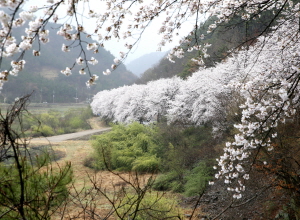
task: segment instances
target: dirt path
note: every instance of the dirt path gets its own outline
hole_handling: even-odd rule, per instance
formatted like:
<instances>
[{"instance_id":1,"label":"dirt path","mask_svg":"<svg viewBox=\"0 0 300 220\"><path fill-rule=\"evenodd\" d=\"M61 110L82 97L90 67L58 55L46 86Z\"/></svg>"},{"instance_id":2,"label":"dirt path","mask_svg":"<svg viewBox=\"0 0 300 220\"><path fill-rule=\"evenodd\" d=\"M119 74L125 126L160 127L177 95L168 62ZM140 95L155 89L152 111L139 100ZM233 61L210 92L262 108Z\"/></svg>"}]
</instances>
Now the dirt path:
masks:
<instances>
[{"instance_id":1,"label":"dirt path","mask_svg":"<svg viewBox=\"0 0 300 220\"><path fill-rule=\"evenodd\" d=\"M35 138L31 139L31 142L34 142L47 141L51 143L62 142L62 141L73 140L88 140L91 135L94 135L103 133L107 131L111 130L111 128L102 128L100 129L96 129L81 131L79 132L66 134L49 137L43 137Z\"/></svg>"},{"instance_id":2,"label":"dirt path","mask_svg":"<svg viewBox=\"0 0 300 220\"><path fill-rule=\"evenodd\" d=\"M106 125L105 124L105 123L99 120L100 119L95 117L88 120L89 123L92 128L91 130L86 130L78 132L60 135L53 136L49 137L43 137L35 138L31 139L31 143L42 142L55 143L70 140L89 140L90 136L93 135L100 134L108 131L112 129Z\"/></svg>"}]
</instances>

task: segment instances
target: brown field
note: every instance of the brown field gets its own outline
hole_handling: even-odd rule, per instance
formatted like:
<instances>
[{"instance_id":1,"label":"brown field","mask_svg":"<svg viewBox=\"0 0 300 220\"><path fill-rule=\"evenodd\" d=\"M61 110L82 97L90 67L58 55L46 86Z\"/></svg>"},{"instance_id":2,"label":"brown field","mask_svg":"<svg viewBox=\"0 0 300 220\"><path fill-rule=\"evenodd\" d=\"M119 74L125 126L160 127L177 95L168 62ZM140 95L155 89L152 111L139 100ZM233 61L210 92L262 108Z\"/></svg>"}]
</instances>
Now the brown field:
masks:
<instances>
[{"instance_id":1,"label":"brown field","mask_svg":"<svg viewBox=\"0 0 300 220\"><path fill-rule=\"evenodd\" d=\"M136 175L129 173L117 173L118 175L108 171L99 171L97 172L89 168L84 166L84 161L93 151L90 141L63 141L63 142L51 145L54 152L62 158L53 163L53 167L61 167L67 162L71 162L74 176L74 182L71 187L71 192L75 194L83 189L91 189L94 184L101 189L106 191L109 197L113 198L121 192L123 187L128 187L128 183L125 183L123 179L133 183L136 181ZM74 200L67 204L64 216L66 217L61 218L61 214L56 214L52 219L92 219L83 215L80 211L82 211L82 207L79 207ZM104 216L111 211L111 207L106 198L98 194L93 199L96 206L96 211L99 216ZM140 186L142 186L147 183L148 179L154 176L150 174L138 175L138 179ZM49 142L45 141L33 141L29 144L32 146L36 146L49 145ZM177 200L178 198L176 194L167 193L166 196L173 198ZM184 209L185 214L191 213L191 209ZM106 219L113 220L117 218L113 215ZM79 197L83 197L82 193Z\"/></svg>"}]
</instances>

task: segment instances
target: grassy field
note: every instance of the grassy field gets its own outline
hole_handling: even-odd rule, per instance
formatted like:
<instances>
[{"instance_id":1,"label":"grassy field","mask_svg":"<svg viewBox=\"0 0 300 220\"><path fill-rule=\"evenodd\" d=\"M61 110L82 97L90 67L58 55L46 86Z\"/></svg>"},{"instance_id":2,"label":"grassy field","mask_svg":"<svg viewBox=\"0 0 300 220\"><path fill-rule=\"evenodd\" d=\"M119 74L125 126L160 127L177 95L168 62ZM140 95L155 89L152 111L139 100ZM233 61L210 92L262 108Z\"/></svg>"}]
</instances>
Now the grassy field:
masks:
<instances>
[{"instance_id":1,"label":"grassy field","mask_svg":"<svg viewBox=\"0 0 300 220\"><path fill-rule=\"evenodd\" d=\"M90 105L87 103L30 103L28 107L29 112L33 114L39 114L47 112L50 110L56 110L62 112L64 112L70 109L75 109L86 108ZM2 112L6 110L12 104L0 103L0 109Z\"/></svg>"}]
</instances>

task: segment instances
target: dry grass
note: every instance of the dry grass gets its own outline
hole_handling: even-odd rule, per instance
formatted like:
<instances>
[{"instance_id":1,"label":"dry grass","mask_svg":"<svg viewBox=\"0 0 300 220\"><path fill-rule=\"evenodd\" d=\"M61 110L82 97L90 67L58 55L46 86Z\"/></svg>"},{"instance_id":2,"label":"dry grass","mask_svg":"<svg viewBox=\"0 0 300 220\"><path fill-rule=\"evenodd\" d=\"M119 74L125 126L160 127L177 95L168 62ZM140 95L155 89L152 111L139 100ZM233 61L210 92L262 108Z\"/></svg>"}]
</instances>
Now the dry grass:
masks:
<instances>
[{"instance_id":1,"label":"dry grass","mask_svg":"<svg viewBox=\"0 0 300 220\"><path fill-rule=\"evenodd\" d=\"M64 141L54 145L52 145L52 148L57 154L65 156L56 161L52 166L63 166L67 162L71 162L75 181L71 188L72 188L71 192L79 191L83 189L90 189L95 184L102 189L106 191L108 196L112 198L119 192L121 192L123 187L130 188L126 182L135 182L137 177L129 173L119 173L116 175L108 171L102 171L96 172L89 168L84 166L84 161L93 151L92 147L89 141ZM67 206L65 212L66 213L64 219L92 219L78 212L83 209L76 204L71 202ZM104 216L111 211L111 207L106 198L98 194L93 199L95 202L97 212L100 216ZM138 179L140 186L142 186L147 183L148 179L154 176L150 174L138 175ZM48 145L50 142L42 141L33 141L30 146L37 146ZM192 213L192 209L187 207L183 210L187 216ZM178 198L176 194L168 193L168 197L174 198L175 201ZM116 220L115 216L109 216L108 220ZM59 214L51 219L62 219Z\"/></svg>"},{"instance_id":2,"label":"dry grass","mask_svg":"<svg viewBox=\"0 0 300 220\"><path fill-rule=\"evenodd\" d=\"M55 153L64 156L51 165L55 168L62 167L67 162L71 162L75 181L71 187L71 192L73 193L81 191L83 189L90 189L95 184L102 189L106 191L109 196L113 197L115 193L116 193L122 189L122 187L128 187L124 180L128 181L133 182L134 176L129 173L119 173L116 175L108 171L102 171L96 172L89 168L84 166L84 159L90 155L93 150L91 145L89 141L64 141L58 144L52 144L51 146ZM98 214L102 216L109 212L111 207L107 201L103 196L98 195L93 199L98 202L96 202ZM81 208L71 202L66 208L66 212L68 217L64 217L63 219L70 219L78 215L80 216L74 219L89 219L77 213ZM152 176L149 174L139 175L139 180L141 185L146 184L148 179ZM49 145L49 142L45 141L32 141L29 146L38 146ZM59 215L53 217L53 219L61 219ZM108 219L115 219L113 215Z\"/></svg>"},{"instance_id":3,"label":"dry grass","mask_svg":"<svg viewBox=\"0 0 300 220\"><path fill-rule=\"evenodd\" d=\"M90 118L88 121L88 122L90 125L92 129L99 129L108 127L108 125L106 125L104 121L101 121L99 117L92 117L94 118Z\"/></svg>"}]
</instances>

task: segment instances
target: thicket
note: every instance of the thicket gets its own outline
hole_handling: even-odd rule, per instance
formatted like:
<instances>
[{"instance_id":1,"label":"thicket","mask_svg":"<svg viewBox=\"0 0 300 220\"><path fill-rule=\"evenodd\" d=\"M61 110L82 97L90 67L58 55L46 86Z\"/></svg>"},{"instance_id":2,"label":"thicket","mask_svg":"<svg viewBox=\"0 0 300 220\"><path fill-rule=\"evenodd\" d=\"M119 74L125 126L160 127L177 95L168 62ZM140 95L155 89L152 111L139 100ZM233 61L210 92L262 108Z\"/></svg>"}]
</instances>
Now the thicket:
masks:
<instances>
[{"instance_id":1,"label":"thicket","mask_svg":"<svg viewBox=\"0 0 300 220\"><path fill-rule=\"evenodd\" d=\"M153 184L153 188L157 190L170 190L174 192L178 192L183 193L189 196L200 194L205 188L208 182L213 177L213 172L212 168L214 164L214 158L217 157L217 153L214 147L219 141L213 137L211 127L208 125L201 126L169 125L165 123L162 123L157 126L159 126L159 134L157 137L162 146L161 151L162 164L161 168L162 172Z\"/></svg>"},{"instance_id":2,"label":"thicket","mask_svg":"<svg viewBox=\"0 0 300 220\"><path fill-rule=\"evenodd\" d=\"M87 120L94 116L93 115L91 110L88 106L88 108L76 109L71 109L63 113L59 111L55 110L51 110L45 113L38 114L32 115L33 114L28 114L24 117L23 128L27 130L25 133L34 137L41 136L49 136L58 135L62 134L75 132L80 130L84 130L91 129L90 125Z\"/></svg>"},{"instance_id":3,"label":"thicket","mask_svg":"<svg viewBox=\"0 0 300 220\"><path fill-rule=\"evenodd\" d=\"M51 170L49 162L51 161L48 154L36 156L33 167L31 159L26 156L18 156L20 168L15 160L8 163L11 164L4 163L0 163L0 171L1 179L0 184L1 188L0 199L0 218L6 220L17 219L21 216L26 216L26 219L50 219L50 217L55 210L62 205L64 201L68 198L69 192L67 186L72 180L72 172L70 164L68 164L61 169Z\"/></svg>"},{"instance_id":4,"label":"thicket","mask_svg":"<svg viewBox=\"0 0 300 220\"><path fill-rule=\"evenodd\" d=\"M158 171L161 165L158 152L160 147L158 142L155 139L157 132L153 126L145 126L136 122L127 126L123 125L113 125L111 132L98 136L91 142L95 150L94 167L97 169L102 170L107 168L120 171L154 172Z\"/></svg>"},{"instance_id":5,"label":"thicket","mask_svg":"<svg viewBox=\"0 0 300 220\"><path fill-rule=\"evenodd\" d=\"M109 169L120 171L134 171L140 173L148 173L159 172L160 174L152 186L156 190L160 190L178 192L184 193L189 196L198 194L202 192L213 175L213 160L216 156L213 146L215 142L212 136L210 126L204 126L198 127L190 126L186 127L181 125L168 125L162 122L157 125L145 125L135 122L128 125L113 125L111 132L94 137L92 144L94 148L94 152L92 156L86 160L86 165L100 170Z\"/></svg>"}]
</instances>

